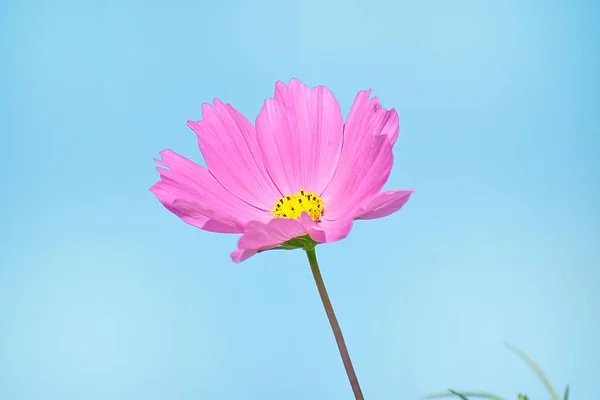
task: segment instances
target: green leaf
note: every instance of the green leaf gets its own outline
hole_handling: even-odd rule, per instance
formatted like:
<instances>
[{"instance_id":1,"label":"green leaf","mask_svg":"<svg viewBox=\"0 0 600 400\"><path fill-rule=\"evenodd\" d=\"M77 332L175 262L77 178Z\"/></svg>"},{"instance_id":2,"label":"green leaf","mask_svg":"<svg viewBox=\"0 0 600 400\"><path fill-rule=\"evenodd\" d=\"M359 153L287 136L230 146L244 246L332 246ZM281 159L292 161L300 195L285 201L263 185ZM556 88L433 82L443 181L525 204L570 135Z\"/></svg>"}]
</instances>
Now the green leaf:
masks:
<instances>
[{"instance_id":1,"label":"green leaf","mask_svg":"<svg viewBox=\"0 0 600 400\"><path fill-rule=\"evenodd\" d=\"M542 381L550 393L553 400L559 400L558 395L541 369L528 355L521 350L510 344L506 342L506 346L514 353L522 359L529 364L529 365L534 371Z\"/></svg>"},{"instance_id":2,"label":"green leaf","mask_svg":"<svg viewBox=\"0 0 600 400\"><path fill-rule=\"evenodd\" d=\"M527 395L522 394L518 394L518 400L528 400L528 399Z\"/></svg>"},{"instance_id":3,"label":"green leaf","mask_svg":"<svg viewBox=\"0 0 600 400\"><path fill-rule=\"evenodd\" d=\"M569 396L569 385L567 385L565 390L563 400L568 400Z\"/></svg>"}]
</instances>

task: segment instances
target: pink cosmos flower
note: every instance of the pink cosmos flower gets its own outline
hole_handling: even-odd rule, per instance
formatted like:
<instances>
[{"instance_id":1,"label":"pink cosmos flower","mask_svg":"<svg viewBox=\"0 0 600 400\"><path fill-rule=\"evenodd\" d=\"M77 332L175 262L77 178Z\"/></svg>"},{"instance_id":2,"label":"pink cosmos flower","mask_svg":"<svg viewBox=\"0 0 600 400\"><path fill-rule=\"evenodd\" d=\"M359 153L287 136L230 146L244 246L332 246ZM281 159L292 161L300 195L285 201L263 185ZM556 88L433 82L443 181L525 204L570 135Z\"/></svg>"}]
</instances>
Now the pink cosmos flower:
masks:
<instances>
[{"instance_id":1,"label":"pink cosmos flower","mask_svg":"<svg viewBox=\"0 0 600 400\"><path fill-rule=\"evenodd\" d=\"M233 261L240 262L261 251L277 248L301 248L304 238L313 243L329 243L345 238L350 232L354 220L364 220L384 217L399 210L409 200L412 190L381 191L389 176L393 162L392 148L399 134L399 120L396 111L382 108L377 98L370 98L370 90L360 91L356 97L345 123L338 103L331 91L321 85L312 89L294 78L287 84L276 82L274 98L266 99L254 125L230 105L215 99L214 105L202 104L202 121L188 121L188 126L196 132L200 149L206 162L205 168L168 149L160 152L162 160L155 160L167 169L158 166L161 179L150 189L165 207L186 222L205 231L241 234L237 249L230 254Z\"/></svg>"}]
</instances>

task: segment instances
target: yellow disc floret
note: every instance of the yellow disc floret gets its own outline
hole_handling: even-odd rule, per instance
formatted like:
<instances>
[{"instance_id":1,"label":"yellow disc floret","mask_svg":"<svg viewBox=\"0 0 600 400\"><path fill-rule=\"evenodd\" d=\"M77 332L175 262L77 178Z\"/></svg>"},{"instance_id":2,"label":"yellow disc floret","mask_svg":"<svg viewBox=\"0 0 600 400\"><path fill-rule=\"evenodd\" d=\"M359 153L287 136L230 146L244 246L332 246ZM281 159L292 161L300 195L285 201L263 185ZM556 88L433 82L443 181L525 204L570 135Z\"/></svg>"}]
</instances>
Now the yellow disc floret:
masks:
<instances>
[{"instance_id":1,"label":"yellow disc floret","mask_svg":"<svg viewBox=\"0 0 600 400\"><path fill-rule=\"evenodd\" d=\"M322 199L316 193L301 190L293 195L287 195L282 198L278 199L272 210L273 215L277 217L294 219L299 217L303 212L307 212L310 217L315 221L319 220L322 217L324 209Z\"/></svg>"}]
</instances>

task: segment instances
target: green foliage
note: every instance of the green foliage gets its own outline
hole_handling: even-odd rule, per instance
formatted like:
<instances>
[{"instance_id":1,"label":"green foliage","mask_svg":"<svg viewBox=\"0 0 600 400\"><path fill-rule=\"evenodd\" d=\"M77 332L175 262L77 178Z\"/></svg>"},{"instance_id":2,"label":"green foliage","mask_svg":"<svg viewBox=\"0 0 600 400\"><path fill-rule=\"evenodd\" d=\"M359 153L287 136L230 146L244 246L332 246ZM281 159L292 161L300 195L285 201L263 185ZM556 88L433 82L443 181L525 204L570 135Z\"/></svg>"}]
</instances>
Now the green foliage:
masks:
<instances>
[{"instance_id":1,"label":"green foliage","mask_svg":"<svg viewBox=\"0 0 600 400\"><path fill-rule=\"evenodd\" d=\"M563 400L568 400L569 398L569 385L567 385L564 393Z\"/></svg>"},{"instance_id":2,"label":"green foliage","mask_svg":"<svg viewBox=\"0 0 600 400\"><path fill-rule=\"evenodd\" d=\"M526 362L533 369L536 374L544 384L551 396L553 400L559 400L558 396L556 392L551 384L541 369L528 355L521 350L509 344L505 345L514 353ZM526 395L522 400L527 400Z\"/></svg>"},{"instance_id":3,"label":"green foliage","mask_svg":"<svg viewBox=\"0 0 600 400\"><path fill-rule=\"evenodd\" d=\"M557 393L539 366L525 353L521 350L509 344L505 344L509 349L528 364L542 382L549 392L551 400L559 400ZM448 392L438 393L432 394L424 397L424 399L431 399L449 397L458 397L464 400L469 400L469 398L482 398L494 400L503 400L502 398L493 394L484 392L475 392L463 391L459 392L449 389ZM562 400L569 400L569 387L567 384ZM518 394L518 400L529 400L528 396L524 394Z\"/></svg>"},{"instance_id":4,"label":"green foliage","mask_svg":"<svg viewBox=\"0 0 600 400\"><path fill-rule=\"evenodd\" d=\"M466 398L467 400L470 398L475 398L495 400L505 400L500 397L490 393L482 392L472 392L466 391L456 392L450 389L449 392L442 393L438 393L426 396L424 399L432 399L448 397L456 397L457 395L462 398Z\"/></svg>"},{"instance_id":5,"label":"green foliage","mask_svg":"<svg viewBox=\"0 0 600 400\"><path fill-rule=\"evenodd\" d=\"M469 399L462 394L457 392L456 392L450 389L449 388L449 392L459 397L464 400L468 400Z\"/></svg>"}]
</instances>

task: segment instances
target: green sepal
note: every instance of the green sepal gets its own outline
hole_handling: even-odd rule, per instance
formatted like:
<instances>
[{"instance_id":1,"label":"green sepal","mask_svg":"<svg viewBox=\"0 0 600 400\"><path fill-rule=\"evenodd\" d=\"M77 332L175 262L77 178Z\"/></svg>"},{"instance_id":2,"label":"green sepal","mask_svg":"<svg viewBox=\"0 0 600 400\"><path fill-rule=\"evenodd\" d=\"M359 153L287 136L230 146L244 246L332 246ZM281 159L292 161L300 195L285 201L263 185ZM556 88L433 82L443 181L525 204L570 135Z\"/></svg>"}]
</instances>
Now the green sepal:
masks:
<instances>
[{"instance_id":1,"label":"green sepal","mask_svg":"<svg viewBox=\"0 0 600 400\"><path fill-rule=\"evenodd\" d=\"M318 243L311 239L309 235L303 235L305 236L300 236L289 240L276 247L271 249L263 250L259 251L259 253L264 251L275 250L285 250L302 249L306 251L310 251L314 249Z\"/></svg>"},{"instance_id":2,"label":"green sepal","mask_svg":"<svg viewBox=\"0 0 600 400\"><path fill-rule=\"evenodd\" d=\"M310 251L314 249L318 243L311 239L309 235L305 235L303 236L297 237L286 242L281 245L281 246L289 248L300 248L306 251Z\"/></svg>"}]
</instances>

